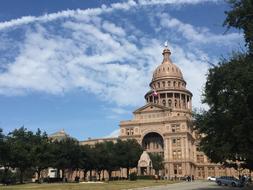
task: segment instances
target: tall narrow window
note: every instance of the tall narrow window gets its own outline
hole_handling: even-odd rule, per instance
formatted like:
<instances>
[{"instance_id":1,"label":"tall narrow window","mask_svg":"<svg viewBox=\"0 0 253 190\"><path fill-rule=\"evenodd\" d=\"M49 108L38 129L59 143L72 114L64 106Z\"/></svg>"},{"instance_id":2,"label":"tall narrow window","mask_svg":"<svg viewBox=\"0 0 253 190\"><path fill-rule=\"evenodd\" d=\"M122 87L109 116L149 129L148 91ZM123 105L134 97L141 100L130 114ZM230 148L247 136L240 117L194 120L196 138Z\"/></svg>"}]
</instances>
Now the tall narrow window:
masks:
<instances>
[{"instance_id":1,"label":"tall narrow window","mask_svg":"<svg viewBox=\"0 0 253 190\"><path fill-rule=\"evenodd\" d=\"M168 101L168 106L171 107L172 105L172 100L170 98Z\"/></svg>"}]
</instances>

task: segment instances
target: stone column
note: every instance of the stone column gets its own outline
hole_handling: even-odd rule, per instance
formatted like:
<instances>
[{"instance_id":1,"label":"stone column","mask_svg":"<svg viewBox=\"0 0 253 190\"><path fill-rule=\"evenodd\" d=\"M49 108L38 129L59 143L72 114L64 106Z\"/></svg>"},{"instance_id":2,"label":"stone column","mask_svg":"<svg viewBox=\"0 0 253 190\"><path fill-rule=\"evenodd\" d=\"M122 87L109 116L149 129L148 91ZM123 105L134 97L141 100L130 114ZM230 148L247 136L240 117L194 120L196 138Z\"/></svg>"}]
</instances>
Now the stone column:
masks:
<instances>
[{"instance_id":1,"label":"stone column","mask_svg":"<svg viewBox=\"0 0 253 190\"><path fill-rule=\"evenodd\" d=\"M214 174L215 176L219 176L219 174L218 167L216 165L214 168Z\"/></svg>"},{"instance_id":2,"label":"stone column","mask_svg":"<svg viewBox=\"0 0 253 190\"><path fill-rule=\"evenodd\" d=\"M179 107L181 110L183 106L182 103L182 95L183 94L179 93Z\"/></svg>"},{"instance_id":3,"label":"stone column","mask_svg":"<svg viewBox=\"0 0 253 190\"><path fill-rule=\"evenodd\" d=\"M171 162L172 158L172 141L171 143L172 139L171 138L167 139L169 140L169 159Z\"/></svg>"},{"instance_id":4,"label":"stone column","mask_svg":"<svg viewBox=\"0 0 253 190\"><path fill-rule=\"evenodd\" d=\"M175 108L175 95L176 94L172 93L173 97L172 95L172 108Z\"/></svg>"},{"instance_id":5,"label":"stone column","mask_svg":"<svg viewBox=\"0 0 253 190\"><path fill-rule=\"evenodd\" d=\"M207 178L208 176L208 170L207 166L204 166L204 176L205 174L204 178Z\"/></svg>"},{"instance_id":6,"label":"stone column","mask_svg":"<svg viewBox=\"0 0 253 190\"><path fill-rule=\"evenodd\" d=\"M186 160L189 159L189 149L188 142L189 144L188 137L186 137L185 139L185 143L186 147L185 145L186 151Z\"/></svg>"},{"instance_id":7,"label":"stone column","mask_svg":"<svg viewBox=\"0 0 253 190\"><path fill-rule=\"evenodd\" d=\"M185 137L182 137L181 140L181 149L182 155L182 159L185 160Z\"/></svg>"},{"instance_id":8,"label":"stone column","mask_svg":"<svg viewBox=\"0 0 253 190\"><path fill-rule=\"evenodd\" d=\"M168 140L166 137L164 144L164 157L165 159L163 160L168 161L169 157L169 151L170 149L168 145Z\"/></svg>"}]
</instances>

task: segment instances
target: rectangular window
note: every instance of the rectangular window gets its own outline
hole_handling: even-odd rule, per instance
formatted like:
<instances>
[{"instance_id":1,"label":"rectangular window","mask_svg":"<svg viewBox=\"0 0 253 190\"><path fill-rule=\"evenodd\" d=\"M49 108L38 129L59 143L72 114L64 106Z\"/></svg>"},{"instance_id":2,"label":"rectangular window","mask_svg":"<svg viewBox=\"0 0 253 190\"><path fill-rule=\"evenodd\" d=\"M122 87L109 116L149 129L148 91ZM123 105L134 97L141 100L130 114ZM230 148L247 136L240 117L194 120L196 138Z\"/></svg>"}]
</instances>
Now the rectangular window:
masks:
<instances>
[{"instance_id":1,"label":"rectangular window","mask_svg":"<svg viewBox=\"0 0 253 190\"><path fill-rule=\"evenodd\" d=\"M181 140L182 139L178 138L176 144L177 146L181 146Z\"/></svg>"},{"instance_id":2,"label":"rectangular window","mask_svg":"<svg viewBox=\"0 0 253 190\"><path fill-rule=\"evenodd\" d=\"M172 132L179 132L180 130L180 125L178 124L174 124L172 125L171 126Z\"/></svg>"},{"instance_id":3,"label":"rectangular window","mask_svg":"<svg viewBox=\"0 0 253 190\"><path fill-rule=\"evenodd\" d=\"M172 146L178 146L176 147L181 146L181 139L179 138L175 139L177 138L173 138L172 141Z\"/></svg>"},{"instance_id":4,"label":"rectangular window","mask_svg":"<svg viewBox=\"0 0 253 190\"><path fill-rule=\"evenodd\" d=\"M177 174L181 175L182 173L182 165L180 164L174 164L174 174L176 175Z\"/></svg>"},{"instance_id":5,"label":"rectangular window","mask_svg":"<svg viewBox=\"0 0 253 190\"><path fill-rule=\"evenodd\" d=\"M182 155L181 150L178 150L177 153L177 159L181 159L182 157Z\"/></svg>"},{"instance_id":6,"label":"rectangular window","mask_svg":"<svg viewBox=\"0 0 253 190\"><path fill-rule=\"evenodd\" d=\"M175 149L173 152L173 159L176 160L177 158L177 153Z\"/></svg>"}]
</instances>

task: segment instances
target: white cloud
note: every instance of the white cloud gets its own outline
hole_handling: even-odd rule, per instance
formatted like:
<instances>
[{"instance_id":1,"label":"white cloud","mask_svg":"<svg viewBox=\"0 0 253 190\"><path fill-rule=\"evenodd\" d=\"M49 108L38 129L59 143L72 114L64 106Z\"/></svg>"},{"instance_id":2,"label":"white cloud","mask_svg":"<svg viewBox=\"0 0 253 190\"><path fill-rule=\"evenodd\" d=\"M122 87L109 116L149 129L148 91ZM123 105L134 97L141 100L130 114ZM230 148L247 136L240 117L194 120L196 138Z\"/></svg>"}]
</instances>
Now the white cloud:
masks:
<instances>
[{"instance_id":1,"label":"white cloud","mask_svg":"<svg viewBox=\"0 0 253 190\"><path fill-rule=\"evenodd\" d=\"M243 41L243 36L239 33L234 33L222 34L215 34L210 32L208 28L202 27L194 27L193 25L186 23L184 23L179 20L175 18L173 18L169 15L165 13L159 15L160 21L161 26L164 28L168 28L178 33L181 33L182 37L183 37L189 41L195 43L211 43L224 45L228 45L232 44L236 41Z\"/></svg>"},{"instance_id":2,"label":"white cloud","mask_svg":"<svg viewBox=\"0 0 253 190\"><path fill-rule=\"evenodd\" d=\"M79 9L75 10L66 10L55 13L45 14L46 15L35 17L37 16L24 16L20 18L11 20L10 21L0 22L0 30L9 29L7 28L16 27L22 25L24 25L35 22L49 22L58 19L70 17L75 17L77 18L81 16L94 16L99 15L103 13L108 13L117 10L128 10L133 7L147 5L168 4L173 4L177 5L184 4L195 4L207 2L217 2L221 0L140 0L136 2L137 1L131 0L126 1L128 2L114 3L109 6L103 5L101 7L97 8L92 8L84 10Z\"/></svg>"},{"instance_id":3,"label":"white cloud","mask_svg":"<svg viewBox=\"0 0 253 190\"><path fill-rule=\"evenodd\" d=\"M173 4L177 5L184 4L197 4L202 3L211 2L215 3L220 1L222 0L138 0L139 4L144 5L149 5L166 4Z\"/></svg>"},{"instance_id":4,"label":"white cloud","mask_svg":"<svg viewBox=\"0 0 253 190\"><path fill-rule=\"evenodd\" d=\"M104 30L110 33L120 36L125 36L125 32L122 28L117 26L113 23L112 23L105 21L102 26Z\"/></svg>"},{"instance_id":5,"label":"white cloud","mask_svg":"<svg viewBox=\"0 0 253 190\"><path fill-rule=\"evenodd\" d=\"M57 26L57 31L53 28L48 29L44 24L38 24L26 32L25 40L20 43L20 52L15 58L13 62L7 62L6 71L0 74L0 94L8 95L13 94L23 94L35 91L58 95L77 88L94 94L98 97L105 101L114 103L122 108L114 108L113 112L116 114L121 114L125 113L121 106L138 106L143 105L144 101L143 95L149 90L148 84L151 80L153 69L160 64L162 60L162 49L160 39L154 39L147 35L137 26L129 24L125 27L119 22L110 20L99 15L102 13L107 13L113 10L128 10L132 7L136 6L136 2L132 1L114 4L108 7L104 6L96 9L79 10L73 11L70 10L46 15L39 17L29 17L4 23L0 23L0 30L37 21L52 24L52 20L61 20ZM168 33L168 28L172 29L171 34L176 33L179 37L183 37L187 39L185 46L181 46L174 42L170 42L170 46L172 51L172 58L178 66L182 69L185 79L188 83L188 88L194 93L194 106L201 106L200 100L201 88L205 80L205 74L209 65L204 60L213 61L210 55L202 50L201 47L188 48L187 44L198 43L200 44L207 43L213 44L218 43L222 46L228 42L232 44L234 41L238 40L238 34L226 35L217 35L206 29L194 27L175 18L172 18L168 15L160 14L161 21L160 25L161 29ZM151 4L155 4L159 1L139 1L138 4L143 5L146 3ZM178 0L173 3L189 3L189 1ZM72 17L76 19L60 19L64 17ZM194 0L193 3L200 3L201 1Z\"/></svg>"}]
</instances>

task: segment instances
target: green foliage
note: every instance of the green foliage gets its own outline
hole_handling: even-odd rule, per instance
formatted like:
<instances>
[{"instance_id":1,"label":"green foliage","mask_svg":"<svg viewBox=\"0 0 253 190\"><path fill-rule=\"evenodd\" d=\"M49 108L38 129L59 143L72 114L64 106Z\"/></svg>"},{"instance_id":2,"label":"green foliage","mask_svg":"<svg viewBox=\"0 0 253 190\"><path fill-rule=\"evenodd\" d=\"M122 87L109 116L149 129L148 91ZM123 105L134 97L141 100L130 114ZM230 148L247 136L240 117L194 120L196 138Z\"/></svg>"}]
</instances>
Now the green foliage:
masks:
<instances>
[{"instance_id":1,"label":"green foliage","mask_svg":"<svg viewBox=\"0 0 253 190\"><path fill-rule=\"evenodd\" d=\"M136 181L137 179L137 173L135 172L131 173L129 175L129 180L132 181Z\"/></svg>"},{"instance_id":2,"label":"green foliage","mask_svg":"<svg viewBox=\"0 0 253 190\"><path fill-rule=\"evenodd\" d=\"M7 162L9 154L9 148L7 146L5 140L6 142L6 138L4 134L3 133L2 129L0 127L0 167L2 166L6 166L7 164Z\"/></svg>"},{"instance_id":3,"label":"green foliage","mask_svg":"<svg viewBox=\"0 0 253 190\"><path fill-rule=\"evenodd\" d=\"M164 157L157 153L149 153L150 158L152 162L153 169L154 169L156 174L158 175L159 171L160 170L164 169Z\"/></svg>"},{"instance_id":4,"label":"green foliage","mask_svg":"<svg viewBox=\"0 0 253 190\"><path fill-rule=\"evenodd\" d=\"M204 97L203 102L208 104L210 108L208 111L203 111L194 115L195 119L196 127L204 136L201 140L201 148L212 161L222 163L228 166L237 167L236 161L241 161L241 167L253 169L253 151L252 147L253 141L253 60L253 0L228 0L232 10L225 12L227 16L224 23L228 28L233 27L243 30L245 41L248 48L248 52L243 54L240 53L236 54L228 60L223 60L220 64L209 69L203 97Z\"/></svg>"},{"instance_id":5,"label":"green foliage","mask_svg":"<svg viewBox=\"0 0 253 190\"><path fill-rule=\"evenodd\" d=\"M253 1L251 0L228 0L231 6L231 10L224 13L227 15L225 22L223 24L229 27L234 27L238 29L242 29L244 33L244 37L247 45L249 48L249 53L252 54L253 54Z\"/></svg>"},{"instance_id":6,"label":"green foliage","mask_svg":"<svg viewBox=\"0 0 253 190\"><path fill-rule=\"evenodd\" d=\"M9 163L12 168L18 168L20 171L20 183L23 183L23 179L24 173L27 169L31 167L33 163L32 160L33 154L32 156L33 138L33 134L31 131L27 131L27 129L23 127L20 127L22 128L16 129L8 135L7 139L7 143L10 148L11 152L10 156Z\"/></svg>"},{"instance_id":7,"label":"green foliage","mask_svg":"<svg viewBox=\"0 0 253 190\"><path fill-rule=\"evenodd\" d=\"M48 167L53 156L52 154L51 154L49 141L46 133L43 133L38 129L36 133L33 136L33 142L31 152L32 155L33 167L37 173L38 177L38 181L40 181L40 174L42 170Z\"/></svg>"},{"instance_id":8,"label":"green foliage","mask_svg":"<svg viewBox=\"0 0 253 190\"><path fill-rule=\"evenodd\" d=\"M70 170L76 169L81 167L81 154L80 147L77 141L71 138L67 138L60 141L55 141L51 143L51 150L53 155L54 155L52 160L50 166L59 169L57 170L62 170L63 174L63 178L66 169L72 169Z\"/></svg>"},{"instance_id":9,"label":"green foliage","mask_svg":"<svg viewBox=\"0 0 253 190\"><path fill-rule=\"evenodd\" d=\"M130 139L124 141L118 140L115 147L117 157L114 159L117 159L120 167L125 168L127 168L127 172L129 175L129 169L132 168L137 167L139 159L143 151L142 147L140 145L136 140L132 139Z\"/></svg>"},{"instance_id":10,"label":"green foliage","mask_svg":"<svg viewBox=\"0 0 253 190\"><path fill-rule=\"evenodd\" d=\"M79 142L72 138L68 138L57 141L48 138L46 133L42 133L39 129L34 133L23 127L16 129L7 135L5 137L0 129L0 163L8 172L10 167L15 169L16 175L19 175L20 183L23 183L24 179L29 178L36 172L38 177L37 181L40 182L40 174L42 170L51 167L55 168L62 171L64 177L65 170L82 170L85 174L89 171L95 170L100 175L103 170L107 170L111 179L111 172L125 167L129 172L129 169L137 166L141 154L143 150L136 140L119 141L115 143L111 142L107 142L99 143L94 146L84 145L79 145Z\"/></svg>"},{"instance_id":11,"label":"green foliage","mask_svg":"<svg viewBox=\"0 0 253 190\"><path fill-rule=\"evenodd\" d=\"M220 64L209 69L207 80L203 97L204 97L203 102L209 105L210 109L201 113L195 114L196 125L199 132L205 134L201 141L201 147L202 149L212 161L217 162L226 163L228 160L233 161L240 160L245 162L245 166L250 166L253 159L253 151L252 147L253 141L253 67L253 58L249 55L237 54L229 60L225 60Z\"/></svg>"},{"instance_id":12,"label":"green foliage","mask_svg":"<svg viewBox=\"0 0 253 190\"><path fill-rule=\"evenodd\" d=\"M86 177L86 173L89 171L94 169L95 168L94 164L95 165L93 152L93 148L92 148L88 145L84 145L80 147L81 156L80 165L80 169L82 169L83 170L85 175L84 177Z\"/></svg>"},{"instance_id":13,"label":"green foliage","mask_svg":"<svg viewBox=\"0 0 253 190\"><path fill-rule=\"evenodd\" d=\"M17 176L15 172L11 172L10 170L6 169L4 170L0 170L0 183L5 184L15 184L16 182L16 180Z\"/></svg>"}]
</instances>

